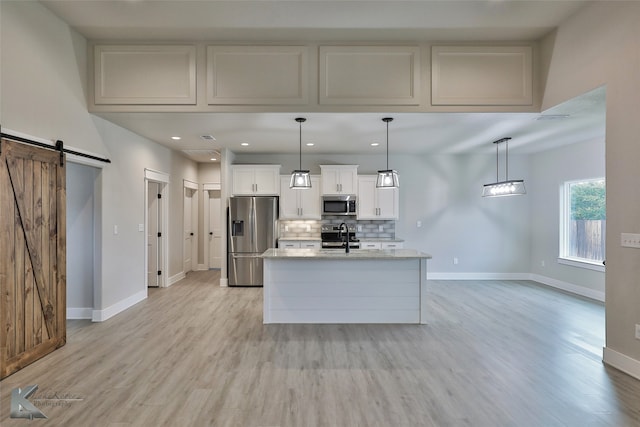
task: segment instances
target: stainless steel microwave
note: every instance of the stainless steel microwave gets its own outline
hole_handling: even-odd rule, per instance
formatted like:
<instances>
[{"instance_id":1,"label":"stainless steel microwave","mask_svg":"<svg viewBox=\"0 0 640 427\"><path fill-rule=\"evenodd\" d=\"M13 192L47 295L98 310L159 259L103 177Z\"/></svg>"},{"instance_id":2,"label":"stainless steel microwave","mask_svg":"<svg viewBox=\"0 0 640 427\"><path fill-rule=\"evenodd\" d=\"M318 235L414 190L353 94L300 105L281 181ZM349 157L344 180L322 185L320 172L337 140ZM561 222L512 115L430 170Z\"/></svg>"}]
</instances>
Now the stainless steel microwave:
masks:
<instances>
[{"instance_id":1,"label":"stainless steel microwave","mask_svg":"<svg viewBox=\"0 0 640 427\"><path fill-rule=\"evenodd\" d=\"M323 196L322 203L322 215L351 215L355 216L357 214L356 195L336 195L334 196Z\"/></svg>"}]
</instances>

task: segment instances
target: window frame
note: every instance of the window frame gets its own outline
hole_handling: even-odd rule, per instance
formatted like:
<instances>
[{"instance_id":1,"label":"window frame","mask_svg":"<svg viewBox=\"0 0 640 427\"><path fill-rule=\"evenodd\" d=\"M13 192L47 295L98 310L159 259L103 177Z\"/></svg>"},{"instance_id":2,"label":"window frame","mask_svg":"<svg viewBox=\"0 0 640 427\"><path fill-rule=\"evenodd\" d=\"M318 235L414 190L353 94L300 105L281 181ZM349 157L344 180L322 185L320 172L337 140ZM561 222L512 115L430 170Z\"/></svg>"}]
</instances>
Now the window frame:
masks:
<instances>
[{"instance_id":1,"label":"window frame","mask_svg":"<svg viewBox=\"0 0 640 427\"><path fill-rule=\"evenodd\" d=\"M559 253L557 263L561 264L603 272L605 271L605 267L601 261L591 260L584 258L576 257L568 255L569 238L568 233L571 214L571 184L604 181L606 190L606 181L605 177L598 177L596 178L591 178L571 180L564 181L560 186L560 203L559 240Z\"/></svg>"}]
</instances>

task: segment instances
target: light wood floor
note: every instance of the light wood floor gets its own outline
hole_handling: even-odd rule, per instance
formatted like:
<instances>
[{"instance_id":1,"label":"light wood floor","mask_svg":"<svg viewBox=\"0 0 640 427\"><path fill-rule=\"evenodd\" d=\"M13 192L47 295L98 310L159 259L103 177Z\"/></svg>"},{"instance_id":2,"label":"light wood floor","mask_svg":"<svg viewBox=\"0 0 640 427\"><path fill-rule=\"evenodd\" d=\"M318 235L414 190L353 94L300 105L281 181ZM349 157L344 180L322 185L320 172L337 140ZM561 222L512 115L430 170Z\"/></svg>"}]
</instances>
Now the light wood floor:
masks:
<instances>
[{"instance_id":1,"label":"light wood floor","mask_svg":"<svg viewBox=\"0 0 640 427\"><path fill-rule=\"evenodd\" d=\"M261 321L262 288L218 288L216 272L195 272L168 289L151 290L148 300L103 323L70 321L67 346L0 382L0 423L4 426L295 426L512 426L516 427L587 426L640 426L640 382L601 363L604 329L604 306L527 282L491 281L429 281L429 324L421 325L263 325ZM50 418L31 422L8 419L11 388L38 383L40 389L30 400Z\"/></svg>"}]
</instances>

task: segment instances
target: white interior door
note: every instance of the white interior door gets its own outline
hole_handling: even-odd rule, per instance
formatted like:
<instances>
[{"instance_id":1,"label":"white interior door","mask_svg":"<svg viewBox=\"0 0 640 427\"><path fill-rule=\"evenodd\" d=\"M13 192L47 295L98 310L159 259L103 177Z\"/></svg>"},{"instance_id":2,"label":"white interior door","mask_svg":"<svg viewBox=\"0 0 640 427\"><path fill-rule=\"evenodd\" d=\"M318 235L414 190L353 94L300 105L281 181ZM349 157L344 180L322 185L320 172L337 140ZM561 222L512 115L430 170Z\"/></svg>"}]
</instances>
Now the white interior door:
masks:
<instances>
[{"instance_id":1,"label":"white interior door","mask_svg":"<svg viewBox=\"0 0 640 427\"><path fill-rule=\"evenodd\" d=\"M186 273L193 270L193 243L195 240L195 233L193 229L193 198L195 191L192 189L184 187L184 192L184 256L183 271Z\"/></svg>"},{"instance_id":2,"label":"white interior door","mask_svg":"<svg viewBox=\"0 0 640 427\"><path fill-rule=\"evenodd\" d=\"M209 268L220 269L222 261L221 252L222 237L221 204L221 190L209 190L209 235L207 236L209 248L209 258L208 262Z\"/></svg>"},{"instance_id":3,"label":"white interior door","mask_svg":"<svg viewBox=\"0 0 640 427\"><path fill-rule=\"evenodd\" d=\"M160 191L158 183L152 182L148 182L148 216L147 229L148 271L147 278L149 287L159 287L159 277L158 272L160 269L159 238L158 234L160 230L160 200L158 197Z\"/></svg>"}]
</instances>

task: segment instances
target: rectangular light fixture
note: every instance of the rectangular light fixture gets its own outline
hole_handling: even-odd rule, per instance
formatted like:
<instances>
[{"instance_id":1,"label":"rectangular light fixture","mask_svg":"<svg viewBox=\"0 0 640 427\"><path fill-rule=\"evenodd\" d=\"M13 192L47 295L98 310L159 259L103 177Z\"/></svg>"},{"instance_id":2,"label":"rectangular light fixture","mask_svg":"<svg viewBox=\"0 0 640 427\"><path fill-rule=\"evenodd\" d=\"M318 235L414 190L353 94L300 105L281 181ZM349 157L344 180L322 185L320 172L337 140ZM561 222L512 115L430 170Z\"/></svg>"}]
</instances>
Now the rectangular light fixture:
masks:
<instances>
[{"instance_id":1,"label":"rectangular light fixture","mask_svg":"<svg viewBox=\"0 0 640 427\"><path fill-rule=\"evenodd\" d=\"M523 180L508 180L510 181L505 181L488 184L483 185L483 190L482 197L495 197L517 195L521 195L526 194L525 184Z\"/></svg>"}]
</instances>

